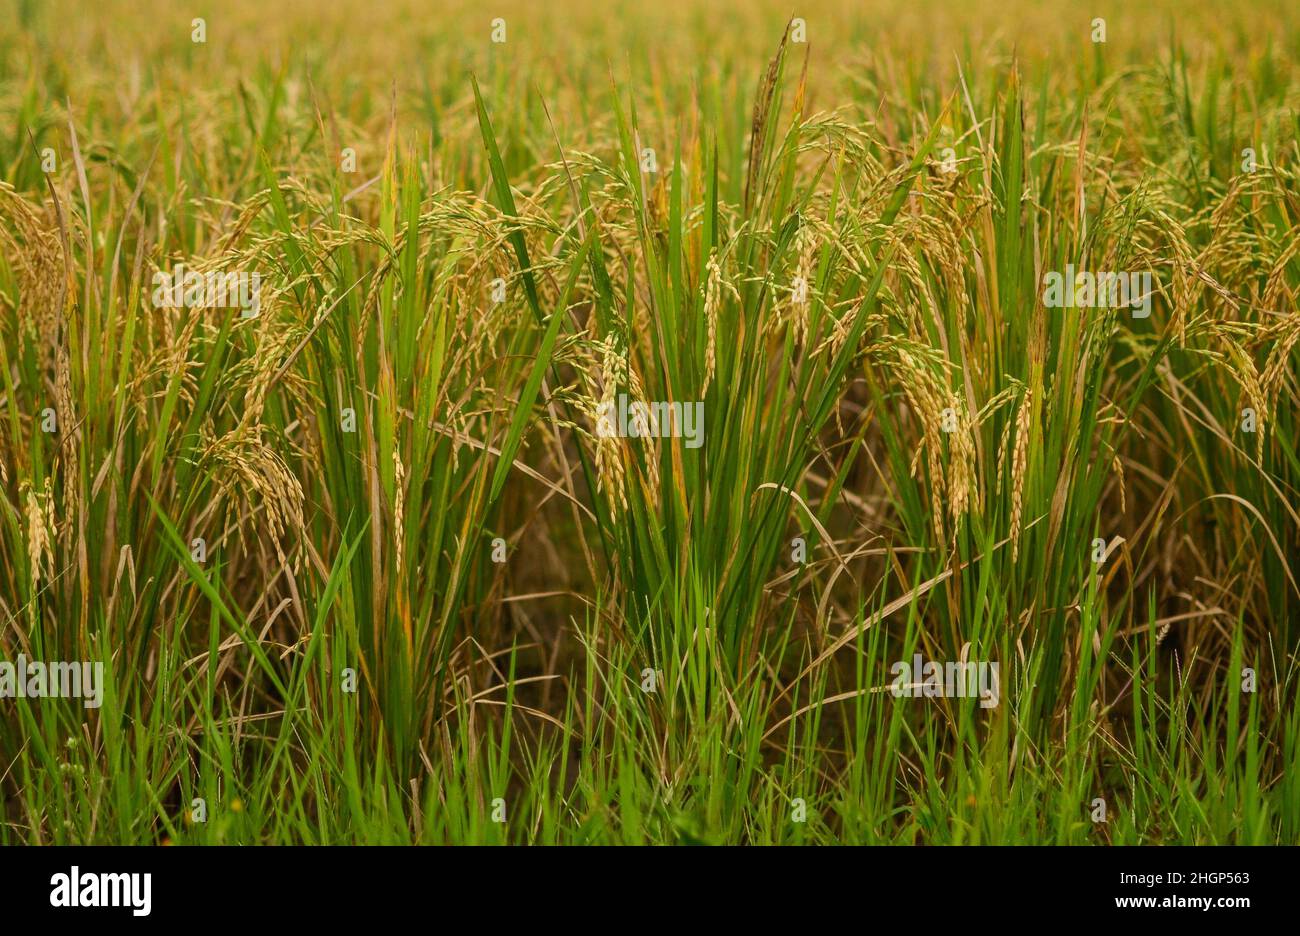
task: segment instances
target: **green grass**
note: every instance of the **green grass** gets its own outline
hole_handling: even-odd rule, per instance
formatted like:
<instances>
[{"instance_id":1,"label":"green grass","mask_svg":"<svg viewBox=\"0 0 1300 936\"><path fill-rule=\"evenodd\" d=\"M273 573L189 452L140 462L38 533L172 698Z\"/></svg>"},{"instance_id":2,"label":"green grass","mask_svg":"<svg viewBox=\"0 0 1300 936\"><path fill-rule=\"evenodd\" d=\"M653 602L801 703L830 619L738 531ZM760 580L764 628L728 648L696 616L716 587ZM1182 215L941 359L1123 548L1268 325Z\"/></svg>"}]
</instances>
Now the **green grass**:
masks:
<instances>
[{"instance_id":1,"label":"green grass","mask_svg":"<svg viewBox=\"0 0 1300 936\"><path fill-rule=\"evenodd\" d=\"M398 0L330 13L234 0L207 13L208 42L192 43L189 13L108 3L83 17L22 3L0 23L0 659L103 661L103 701L0 699L0 843L1257 844L1300 841L1300 612L1296 350L1300 342L1299 28L1282 3L1074 13L1065 4L807 5L807 44L772 4L502 6L510 39L493 45L487 12L459 4L434 21ZM153 307L153 274L179 266L262 275L262 313ZM1154 273L1153 314L1042 304L1042 274L1066 268ZM703 441L600 437L597 407L622 393L641 401L703 402ZM890 667L914 657L998 663L1000 698L895 698ZM1107 43L1090 41L1092 15L1108 17Z\"/></svg>"}]
</instances>

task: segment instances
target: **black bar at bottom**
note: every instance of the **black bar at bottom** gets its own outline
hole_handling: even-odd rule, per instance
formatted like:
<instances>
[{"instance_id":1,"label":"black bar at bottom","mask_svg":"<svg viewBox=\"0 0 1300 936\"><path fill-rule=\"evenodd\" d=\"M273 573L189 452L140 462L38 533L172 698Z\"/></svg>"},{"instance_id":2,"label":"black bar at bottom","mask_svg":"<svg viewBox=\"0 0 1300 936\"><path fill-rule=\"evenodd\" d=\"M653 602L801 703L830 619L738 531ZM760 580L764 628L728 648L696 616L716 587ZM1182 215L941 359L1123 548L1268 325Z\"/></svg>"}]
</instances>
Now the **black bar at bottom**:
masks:
<instances>
[{"instance_id":1,"label":"black bar at bottom","mask_svg":"<svg viewBox=\"0 0 1300 936\"><path fill-rule=\"evenodd\" d=\"M865 924L939 922L951 913L953 919L1007 919L1002 914L1053 914L1043 921L1108 919L1169 920L1181 926L1194 917L1221 926L1261 911L1274 916L1289 907L1295 890L1284 849L1216 847L1108 848L1045 848L1041 847L768 849L728 848L720 854L698 849L589 849L469 848L216 848L0 848L0 887L7 919L100 920L130 927L176 922L262 924L282 921L334 927L397 915L426 914L434 926L453 922L445 913L481 915L484 925L545 918L614 926L675 916L693 926L714 919L730 929L750 915L771 927L786 918L803 928L824 915L850 913Z\"/></svg>"}]
</instances>

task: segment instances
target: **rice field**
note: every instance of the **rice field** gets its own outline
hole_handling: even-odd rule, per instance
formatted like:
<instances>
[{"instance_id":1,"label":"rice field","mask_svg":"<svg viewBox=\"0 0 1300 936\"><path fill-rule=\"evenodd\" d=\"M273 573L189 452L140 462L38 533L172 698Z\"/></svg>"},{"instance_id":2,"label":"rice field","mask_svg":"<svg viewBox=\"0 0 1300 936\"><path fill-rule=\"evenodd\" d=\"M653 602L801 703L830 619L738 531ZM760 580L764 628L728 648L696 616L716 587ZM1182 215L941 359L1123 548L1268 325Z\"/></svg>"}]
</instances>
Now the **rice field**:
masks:
<instances>
[{"instance_id":1,"label":"rice field","mask_svg":"<svg viewBox=\"0 0 1300 936\"><path fill-rule=\"evenodd\" d=\"M1300 17L1287 1L1126 3L677 0L308 3L0 1L0 844L1294 844L1300 840L1300 383Z\"/></svg>"}]
</instances>

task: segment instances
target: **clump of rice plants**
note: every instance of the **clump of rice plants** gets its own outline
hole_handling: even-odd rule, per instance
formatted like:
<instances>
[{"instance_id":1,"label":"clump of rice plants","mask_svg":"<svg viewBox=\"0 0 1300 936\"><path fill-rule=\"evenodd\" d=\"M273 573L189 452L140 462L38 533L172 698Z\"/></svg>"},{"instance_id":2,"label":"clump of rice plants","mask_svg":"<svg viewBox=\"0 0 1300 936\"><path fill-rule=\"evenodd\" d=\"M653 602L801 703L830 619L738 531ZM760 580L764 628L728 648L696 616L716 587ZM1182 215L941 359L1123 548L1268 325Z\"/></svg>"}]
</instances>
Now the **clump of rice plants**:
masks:
<instances>
[{"instance_id":1,"label":"clump of rice plants","mask_svg":"<svg viewBox=\"0 0 1300 936\"><path fill-rule=\"evenodd\" d=\"M1297 361L1300 356L1300 26L1285 3L1112 5L1085 16L1066 3L868 4L740 2L443 4L436 15L403 0L334 9L225 0L200 19L153 0L76 10L59 0L0 19L0 843L1264 844L1300 839L1300 543Z\"/></svg>"}]
</instances>

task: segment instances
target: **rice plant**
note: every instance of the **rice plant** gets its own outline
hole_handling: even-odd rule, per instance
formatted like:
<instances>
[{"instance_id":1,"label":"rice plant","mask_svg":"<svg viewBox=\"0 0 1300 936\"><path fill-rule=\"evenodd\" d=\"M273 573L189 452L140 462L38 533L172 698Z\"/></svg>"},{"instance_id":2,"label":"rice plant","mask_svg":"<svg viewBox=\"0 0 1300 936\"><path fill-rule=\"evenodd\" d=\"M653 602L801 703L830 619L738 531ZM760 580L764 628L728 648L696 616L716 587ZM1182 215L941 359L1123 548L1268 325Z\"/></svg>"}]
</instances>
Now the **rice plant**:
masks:
<instances>
[{"instance_id":1,"label":"rice plant","mask_svg":"<svg viewBox=\"0 0 1300 936\"><path fill-rule=\"evenodd\" d=\"M333 7L229 0L191 11L160 0L16 3L0 21L0 844L336 844L1262 844L1300 841L1300 461L1297 457L1300 339L1300 25L1287 3L935 3L746 2L418 4L397 0Z\"/></svg>"}]
</instances>

